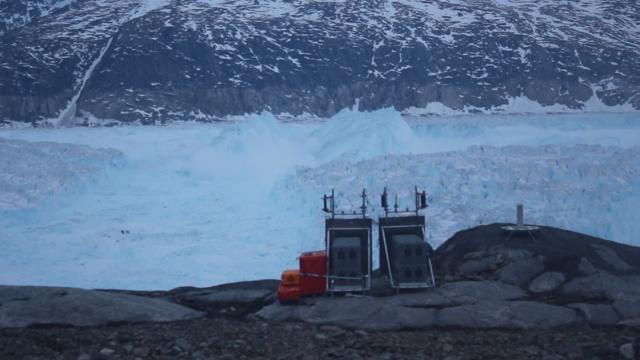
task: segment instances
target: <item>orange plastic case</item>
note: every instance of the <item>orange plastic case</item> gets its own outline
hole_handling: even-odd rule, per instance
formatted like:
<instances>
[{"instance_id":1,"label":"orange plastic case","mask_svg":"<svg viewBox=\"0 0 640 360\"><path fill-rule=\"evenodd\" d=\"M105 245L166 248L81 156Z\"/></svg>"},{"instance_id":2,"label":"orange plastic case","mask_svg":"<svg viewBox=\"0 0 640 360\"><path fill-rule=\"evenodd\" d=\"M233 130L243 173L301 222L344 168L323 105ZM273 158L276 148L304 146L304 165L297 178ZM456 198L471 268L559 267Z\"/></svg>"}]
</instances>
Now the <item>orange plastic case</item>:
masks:
<instances>
[{"instance_id":1,"label":"orange plastic case","mask_svg":"<svg viewBox=\"0 0 640 360\"><path fill-rule=\"evenodd\" d=\"M300 265L301 287L303 295L319 295L325 293L326 289L326 270L327 262L326 251L316 251L312 252L308 252L301 254L300 259L299 257Z\"/></svg>"},{"instance_id":2,"label":"orange plastic case","mask_svg":"<svg viewBox=\"0 0 640 360\"><path fill-rule=\"evenodd\" d=\"M285 286L281 284L278 290L278 298L280 303L291 302L296 302L300 300L302 296L302 292L300 286Z\"/></svg>"},{"instance_id":3,"label":"orange plastic case","mask_svg":"<svg viewBox=\"0 0 640 360\"><path fill-rule=\"evenodd\" d=\"M300 284L300 271L298 270L286 270L282 273L281 280L281 285L286 286L299 286Z\"/></svg>"}]
</instances>

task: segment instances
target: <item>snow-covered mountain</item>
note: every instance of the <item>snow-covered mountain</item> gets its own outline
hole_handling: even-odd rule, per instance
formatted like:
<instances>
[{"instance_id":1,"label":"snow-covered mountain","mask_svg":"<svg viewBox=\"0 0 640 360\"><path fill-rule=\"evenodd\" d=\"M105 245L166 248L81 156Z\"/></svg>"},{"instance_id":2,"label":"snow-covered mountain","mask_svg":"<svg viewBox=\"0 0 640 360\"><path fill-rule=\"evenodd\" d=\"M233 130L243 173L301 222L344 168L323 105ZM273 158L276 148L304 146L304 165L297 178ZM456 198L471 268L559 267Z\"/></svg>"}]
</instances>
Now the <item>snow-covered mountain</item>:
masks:
<instances>
[{"instance_id":1,"label":"snow-covered mountain","mask_svg":"<svg viewBox=\"0 0 640 360\"><path fill-rule=\"evenodd\" d=\"M470 111L500 110L523 100L575 110L594 103L640 109L640 4L634 0L446 0L355 0L333 1L287 0L39 0L23 5L15 0L4 1L0 7L0 121L47 121L67 126L92 118L148 122L190 118L207 119L266 110L276 113L330 115L355 103L364 110L393 106L406 112L442 108Z\"/></svg>"},{"instance_id":2,"label":"snow-covered mountain","mask_svg":"<svg viewBox=\"0 0 640 360\"><path fill-rule=\"evenodd\" d=\"M63 8L76 0L31 0L27 1L15 0L4 0L0 2L0 35L17 28L27 25L41 17L45 16L58 9Z\"/></svg>"}]
</instances>

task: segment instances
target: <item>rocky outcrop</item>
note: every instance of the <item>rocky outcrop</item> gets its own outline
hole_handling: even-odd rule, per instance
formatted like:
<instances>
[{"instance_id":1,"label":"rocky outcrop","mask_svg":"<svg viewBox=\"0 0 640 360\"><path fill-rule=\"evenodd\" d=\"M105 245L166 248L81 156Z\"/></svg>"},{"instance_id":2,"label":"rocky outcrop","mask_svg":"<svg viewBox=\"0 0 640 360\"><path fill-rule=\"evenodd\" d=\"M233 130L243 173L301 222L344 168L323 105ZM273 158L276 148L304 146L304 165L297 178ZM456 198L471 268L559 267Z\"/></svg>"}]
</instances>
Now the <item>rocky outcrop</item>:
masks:
<instances>
[{"instance_id":1,"label":"rocky outcrop","mask_svg":"<svg viewBox=\"0 0 640 360\"><path fill-rule=\"evenodd\" d=\"M0 286L0 327L19 327L52 325L81 326L93 326L117 323L144 322L160 322L191 319L201 317L203 313L160 299L97 291L68 288L21 286Z\"/></svg>"},{"instance_id":2,"label":"rocky outcrop","mask_svg":"<svg viewBox=\"0 0 640 360\"><path fill-rule=\"evenodd\" d=\"M494 111L509 104L510 99L522 97L542 105L560 104L568 109L582 109L591 98L607 105L628 104L640 109L640 48L637 39L640 9L634 0L563 2L552 1L478 2L337 1L228 0L222 3L193 0L145 2L126 0L115 2L77 0L0 35L0 119L33 122L49 119L54 123L69 109L77 122L87 122L93 118L149 123L179 119L215 120L223 116L268 110L275 113L331 115L343 108L357 104L363 111L393 106L400 110L423 108L434 102L460 111ZM50 8L60 2L39 0ZM425 114L438 111L424 108Z\"/></svg>"},{"instance_id":3,"label":"rocky outcrop","mask_svg":"<svg viewBox=\"0 0 640 360\"><path fill-rule=\"evenodd\" d=\"M173 289L163 296L171 301L200 311L204 311L211 315L223 314L237 316L243 316L255 311L266 305L272 303L277 300L275 295L279 282L276 280L260 280L227 284L206 288L181 288Z\"/></svg>"},{"instance_id":4,"label":"rocky outcrop","mask_svg":"<svg viewBox=\"0 0 640 360\"><path fill-rule=\"evenodd\" d=\"M477 277L521 285L527 283L551 280L545 277L564 277L569 286L575 279L576 284L575 288L593 292L602 290L607 282L618 284L625 281L636 281L633 277L640 274L640 255L640 248L565 230L543 226L533 233L511 234L502 230L503 224L490 224L458 232L436 250L434 262L437 266L438 277L448 281ZM594 275L595 283L585 279ZM625 286L616 285L620 292ZM471 262L483 265L470 266ZM557 274L543 274L552 272Z\"/></svg>"},{"instance_id":5,"label":"rocky outcrop","mask_svg":"<svg viewBox=\"0 0 640 360\"><path fill-rule=\"evenodd\" d=\"M640 263L640 248L625 245L559 229L543 227L533 233L511 234L502 231L500 223L461 231L436 250L434 263L442 283L440 287L421 292L382 297L358 297L306 299L300 306L268 305L254 315L265 319L281 321L303 321L312 323L336 325L347 328L375 330L389 330L443 327L524 329L582 325L603 326L626 323L640 317L640 269L632 264Z\"/></svg>"}]
</instances>

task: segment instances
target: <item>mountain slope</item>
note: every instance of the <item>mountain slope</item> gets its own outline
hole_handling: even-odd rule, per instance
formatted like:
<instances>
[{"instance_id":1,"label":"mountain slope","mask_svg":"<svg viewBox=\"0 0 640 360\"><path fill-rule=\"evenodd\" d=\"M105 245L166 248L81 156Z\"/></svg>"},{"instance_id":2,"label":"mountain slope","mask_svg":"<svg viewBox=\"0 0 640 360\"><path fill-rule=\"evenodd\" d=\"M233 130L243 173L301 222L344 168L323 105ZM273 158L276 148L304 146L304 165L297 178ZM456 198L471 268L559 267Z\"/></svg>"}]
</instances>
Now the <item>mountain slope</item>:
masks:
<instances>
[{"instance_id":1,"label":"mountain slope","mask_svg":"<svg viewBox=\"0 0 640 360\"><path fill-rule=\"evenodd\" d=\"M54 11L69 5L77 0L31 0L27 1L13 0L3 0L0 4L0 35L17 28L27 25L41 17L45 16Z\"/></svg>"},{"instance_id":2,"label":"mountain slope","mask_svg":"<svg viewBox=\"0 0 640 360\"><path fill-rule=\"evenodd\" d=\"M73 4L0 37L0 119L26 121L49 119L68 125L81 121L83 117L149 122L189 118L214 119L221 116L266 110L278 113L329 115L356 103L364 110L393 106L402 110L438 102L452 109L491 110L507 105L512 98L526 97L544 106L558 104L577 110L596 98L607 105L640 106L640 5L633 0L583 1L520 0L430 1L406 0L383 1L221 0L125 1L77 0Z\"/></svg>"}]
</instances>

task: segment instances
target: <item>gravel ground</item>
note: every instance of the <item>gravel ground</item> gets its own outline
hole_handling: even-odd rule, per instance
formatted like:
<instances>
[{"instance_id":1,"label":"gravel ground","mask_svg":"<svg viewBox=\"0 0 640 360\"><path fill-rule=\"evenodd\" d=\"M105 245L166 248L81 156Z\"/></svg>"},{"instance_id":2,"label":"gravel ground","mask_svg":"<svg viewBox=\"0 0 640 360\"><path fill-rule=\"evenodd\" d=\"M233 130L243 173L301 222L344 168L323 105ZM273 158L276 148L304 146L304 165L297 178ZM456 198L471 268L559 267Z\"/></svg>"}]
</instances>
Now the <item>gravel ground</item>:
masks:
<instances>
[{"instance_id":1,"label":"gravel ground","mask_svg":"<svg viewBox=\"0 0 640 360\"><path fill-rule=\"evenodd\" d=\"M90 328L55 327L18 329L0 329L0 359L70 359L74 360L105 359L246 359L263 358L290 359L365 358L388 359L598 359L623 359L620 347L626 344L634 345L640 337L640 329L627 327L603 328L578 328L520 331L441 329L368 333L363 331L344 330L333 326L318 326L300 323L269 323L221 314L217 317L168 323L125 324Z\"/></svg>"}]
</instances>

